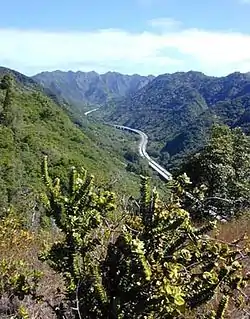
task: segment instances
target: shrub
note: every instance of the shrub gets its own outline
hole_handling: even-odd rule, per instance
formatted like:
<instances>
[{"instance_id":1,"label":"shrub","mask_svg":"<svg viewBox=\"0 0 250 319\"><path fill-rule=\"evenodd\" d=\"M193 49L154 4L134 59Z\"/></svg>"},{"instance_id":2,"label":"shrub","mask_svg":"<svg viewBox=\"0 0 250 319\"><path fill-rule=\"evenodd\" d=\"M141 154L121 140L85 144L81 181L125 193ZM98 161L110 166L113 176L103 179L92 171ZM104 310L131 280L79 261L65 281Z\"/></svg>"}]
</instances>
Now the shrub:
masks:
<instances>
[{"instance_id":1,"label":"shrub","mask_svg":"<svg viewBox=\"0 0 250 319\"><path fill-rule=\"evenodd\" d=\"M106 242L101 234L116 232L108 222L106 214L115 210L115 197L113 193L96 189L93 184L93 177L87 175L85 171L79 173L73 168L71 174L68 193L62 192L59 178L52 182L48 174L46 157L43 165L44 177L48 190L46 201L48 216L53 217L57 226L64 233L64 238L50 247L42 256L43 260L47 260L52 268L63 275L67 287L66 294L67 303L61 304L58 316L62 316L69 304L73 317L78 318L176 318L183 317L190 310L197 313L200 318L223 318L229 301L244 295L241 289L247 284L250 277L243 272L243 262L248 255L244 245L240 247L235 243L229 244L217 241L207 234L216 226L212 222L200 228L193 226L188 212L182 209L179 204L179 195L182 191L181 185L176 182L171 202L166 205L160 202L156 191L151 192L147 178L142 178L140 210L137 214L129 214L124 223L122 230L113 241ZM209 311L199 315L199 306L209 303ZM214 304L213 299L216 296L221 299L217 308Z\"/></svg>"}]
</instances>

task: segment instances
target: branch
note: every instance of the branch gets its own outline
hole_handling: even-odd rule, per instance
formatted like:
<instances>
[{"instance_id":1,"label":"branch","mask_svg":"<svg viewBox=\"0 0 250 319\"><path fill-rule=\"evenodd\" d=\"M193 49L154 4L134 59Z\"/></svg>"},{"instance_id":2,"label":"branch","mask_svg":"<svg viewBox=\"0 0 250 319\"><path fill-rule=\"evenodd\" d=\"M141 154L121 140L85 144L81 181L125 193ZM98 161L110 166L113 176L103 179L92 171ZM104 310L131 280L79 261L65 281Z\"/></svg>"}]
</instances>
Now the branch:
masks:
<instances>
[{"instance_id":1,"label":"branch","mask_svg":"<svg viewBox=\"0 0 250 319\"><path fill-rule=\"evenodd\" d=\"M79 319L83 319L82 318L80 310L80 306L79 295L79 290L80 280L79 280L77 285L76 292L76 308L72 308L72 309L77 311L79 318Z\"/></svg>"},{"instance_id":2,"label":"branch","mask_svg":"<svg viewBox=\"0 0 250 319\"><path fill-rule=\"evenodd\" d=\"M130 227L126 224L125 226L130 230L137 233L140 233L140 230L136 230Z\"/></svg>"}]
</instances>

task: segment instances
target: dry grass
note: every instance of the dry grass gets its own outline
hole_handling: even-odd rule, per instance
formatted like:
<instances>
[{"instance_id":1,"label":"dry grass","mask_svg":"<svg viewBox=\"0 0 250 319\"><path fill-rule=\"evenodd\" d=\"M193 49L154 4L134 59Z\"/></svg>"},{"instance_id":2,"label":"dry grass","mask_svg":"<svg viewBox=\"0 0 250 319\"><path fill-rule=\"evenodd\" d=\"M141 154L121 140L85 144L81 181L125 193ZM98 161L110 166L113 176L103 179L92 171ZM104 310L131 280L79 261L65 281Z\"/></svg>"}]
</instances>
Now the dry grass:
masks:
<instances>
[{"instance_id":1,"label":"dry grass","mask_svg":"<svg viewBox=\"0 0 250 319\"><path fill-rule=\"evenodd\" d=\"M227 243L231 243L238 239L243 239L238 243L239 247L243 247L243 245L250 250L250 214L246 213L238 218L231 221L227 223L223 223L219 224L217 230L212 233L212 236L216 237L217 239ZM229 307L226 318L235 319L246 319L250 318L250 306L249 301L246 306L243 310L237 310L232 303ZM250 259L246 259L244 263L245 269L244 273L250 272ZM243 290L243 291L246 296L250 298L250 286Z\"/></svg>"},{"instance_id":2,"label":"dry grass","mask_svg":"<svg viewBox=\"0 0 250 319\"><path fill-rule=\"evenodd\" d=\"M51 319L56 318L48 304L55 305L62 299L62 293L64 288L62 278L51 270L46 264L39 261L38 255L44 248L45 244L51 244L61 236L58 232L32 232L23 230L16 218L9 218L2 221L0 225L0 260L5 259L10 262L21 259L25 261L28 268L33 269L37 269L43 272L43 276L40 283L38 292L44 296L48 303L37 303L27 296L24 300L16 303L16 309L12 309L14 313L21 304L29 311L30 318L35 319L43 318L44 319ZM217 230L210 235L224 242L230 243L246 234L250 237L250 216L245 215L228 223L219 224ZM238 319L249 318L250 308L245 308L243 312L238 310L231 304L226 318ZM8 304L9 300L5 298L0 298L0 318L10 318L7 310L11 310L11 305ZM250 261L246 262L246 271L250 271ZM195 318L195 314L189 315L187 314L186 318ZM244 291L246 295L250 295L250 290L249 288Z\"/></svg>"},{"instance_id":3,"label":"dry grass","mask_svg":"<svg viewBox=\"0 0 250 319\"><path fill-rule=\"evenodd\" d=\"M243 238L245 234L250 238L250 214L245 214L236 219L231 221L227 223L219 223L214 231L210 233L210 236L217 239L222 242L227 243L231 243L238 239ZM226 312L225 319L250 319L250 305L248 304L242 309L237 309L234 303L230 302L229 306ZM204 305L195 312L191 313L189 312L185 314L185 319L197 319L202 314L206 313L211 310L211 306L216 309L220 300L221 296L219 295L208 305ZM248 259L245 264L245 272L250 272L250 260ZM250 249L250 240L245 240L238 244L240 245L248 245ZM250 287L247 287L243 292L250 297ZM200 224L196 226L201 226Z\"/></svg>"},{"instance_id":4,"label":"dry grass","mask_svg":"<svg viewBox=\"0 0 250 319\"><path fill-rule=\"evenodd\" d=\"M241 216L237 219L235 219L227 223L222 223L218 225L218 234L219 234L218 238L227 242L231 242L245 234L249 236L250 239L250 211L249 214L245 214Z\"/></svg>"},{"instance_id":5,"label":"dry grass","mask_svg":"<svg viewBox=\"0 0 250 319\"><path fill-rule=\"evenodd\" d=\"M9 264L22 259L25 263L25 270L33 270L35 269L41 271L43 274L38 287L38 294L43 295L46 302L42 302L38 303L30 297L25 297L25 300L20 301L15 298L11 301L7 291L5 292L0 299L0 318L10 318L10 315L16 314L21 305L27 310L31 319L45 318L55 318L52 310L49 305L56 305L62 298L63 284L61 277L51 270L46 264L39 261L38 256L43 249L45 244L49 244L58 239L59 235L58 233L46 232L32 232L25 230L23 230L16 218L9 217L1 220L0 231L0 260L6 260Z\"/></svg>"}]
</instances>

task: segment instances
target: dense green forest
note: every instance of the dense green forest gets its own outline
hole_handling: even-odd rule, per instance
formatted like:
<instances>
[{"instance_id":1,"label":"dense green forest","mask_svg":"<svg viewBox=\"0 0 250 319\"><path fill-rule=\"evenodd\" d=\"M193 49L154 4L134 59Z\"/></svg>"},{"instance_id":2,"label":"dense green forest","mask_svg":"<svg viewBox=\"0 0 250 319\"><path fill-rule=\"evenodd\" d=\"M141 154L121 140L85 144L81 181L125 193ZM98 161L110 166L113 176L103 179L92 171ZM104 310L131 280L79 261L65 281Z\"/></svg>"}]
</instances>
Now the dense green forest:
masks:
<instances>
[{"instance_id":1,"label":"dense green forest","mask_svg":"<svg viewBox=\"0 0 250 319\"><path fill-rule=\"evenodd\" d=\"M89 172L97 173L98 184L106 184L115 189L122 194L135 195L137 191L139 180L137 172L132 173L126 168L129 163L124 157L125 153L135 151L137 147L137 139L132 135L122 133L108 126L97 123L70 111L68 104L57 104L57 98L51 92L45 91L32 80L19 73L2 68L1 72L2 78L0 94L0 112L1 116L0 123L0 198L1 208L6 207L10 204L21 208L29 204L31 210L36 211L39 205L39 195L43 187L41 180L40 163L44 154L48 155L50 163L53 167L51 174L66 180L69 166L81 167L83 163Z\"/></svg>"}]
</instances>

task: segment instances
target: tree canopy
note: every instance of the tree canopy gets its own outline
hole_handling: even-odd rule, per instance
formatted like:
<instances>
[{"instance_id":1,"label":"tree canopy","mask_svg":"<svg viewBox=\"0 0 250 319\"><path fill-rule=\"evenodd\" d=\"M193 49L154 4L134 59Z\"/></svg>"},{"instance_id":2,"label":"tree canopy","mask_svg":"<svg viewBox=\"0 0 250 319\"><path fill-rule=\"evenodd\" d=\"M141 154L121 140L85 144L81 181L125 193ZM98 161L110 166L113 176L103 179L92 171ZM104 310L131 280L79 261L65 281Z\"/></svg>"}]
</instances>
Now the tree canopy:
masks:
<instances>
[{"instance_id":1,"label":"tree canopy","mask_svg":"<svg viewBox=\"0 0 250 319\"><path fill-rule=\"evenodd\" d=\"M231 129L227 126L219 125L215 125L212 130L210 138L207 145L199 152L191 156L188 160L182 167L181 171L186 172L192 182L191 189L196 192L199 188L202 193L204 207L203 208L205 216L208 210L214 208L218 213L231 218L236 213L242 212L249 208L250 202L250 138L242 132L240 128Z\"/></svg>"}]
</instances>

